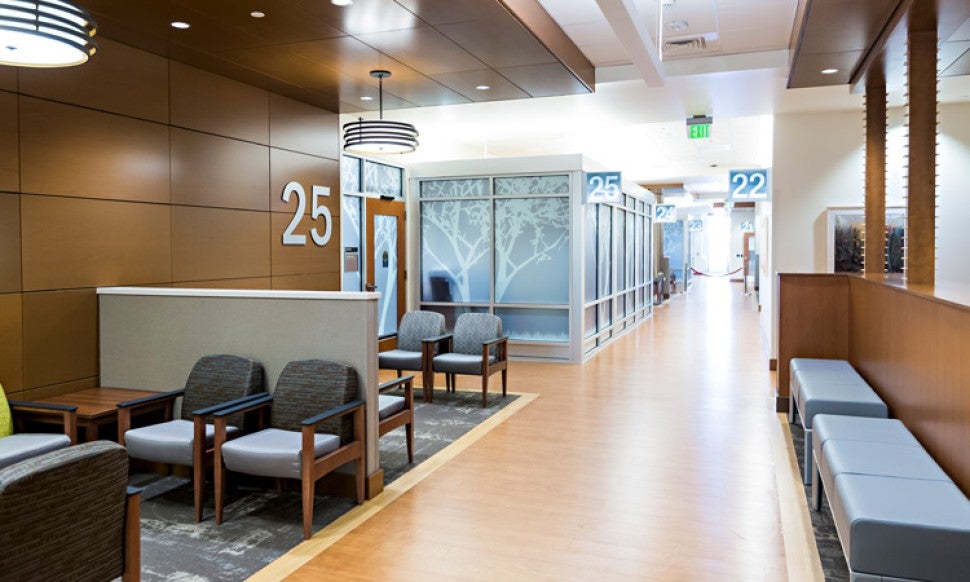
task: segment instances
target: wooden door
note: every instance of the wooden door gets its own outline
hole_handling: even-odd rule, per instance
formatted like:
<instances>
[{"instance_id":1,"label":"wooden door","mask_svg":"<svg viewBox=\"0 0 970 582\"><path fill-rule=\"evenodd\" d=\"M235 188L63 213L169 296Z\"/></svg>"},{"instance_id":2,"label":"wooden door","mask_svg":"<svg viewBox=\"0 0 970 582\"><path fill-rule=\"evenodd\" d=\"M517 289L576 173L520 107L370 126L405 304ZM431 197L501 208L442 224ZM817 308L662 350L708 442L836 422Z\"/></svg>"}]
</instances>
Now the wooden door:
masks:
<instances>
[{"instance_id":1,"label":"wooden door","mask_svg":"<svg viewBox=\"0 0 970 582\"><path fill-rule=\"evenodd\" d=\"M378 307L379 336L385 336L396 333L405 309L406 256L405 247L405 206L402 201L365 198L367 245L365 289L382 292Z\"/></svg>"}]
</instances>

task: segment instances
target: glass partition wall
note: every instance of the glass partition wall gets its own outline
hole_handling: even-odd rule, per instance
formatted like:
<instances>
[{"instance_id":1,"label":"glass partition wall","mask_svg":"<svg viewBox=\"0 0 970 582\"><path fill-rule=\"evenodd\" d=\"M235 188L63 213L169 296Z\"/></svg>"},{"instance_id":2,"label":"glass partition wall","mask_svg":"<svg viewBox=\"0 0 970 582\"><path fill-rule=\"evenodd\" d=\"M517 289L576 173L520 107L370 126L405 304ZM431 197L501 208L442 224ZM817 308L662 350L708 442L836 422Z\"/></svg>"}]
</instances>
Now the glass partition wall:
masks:
<instances>
[{"instance_id":1,"label":"glass partition wall","mask_svg":"<svg viewBox=\"0 0 970 582\"><path fill-rule=\"evenodd\" d=\"M444 176L420 169L411 184L419 217L420 281L411 286L418 294L419 308L443 313L450 329L460 313L485 312L501 316L512 355L577 362L651 313L652 303L649 285L652 280L650 221L652 194L633 185L618 204L583 204L584 173L576 168L556 172L503 174L493 170L474 175Z\"/></svg>"}]
</instances>

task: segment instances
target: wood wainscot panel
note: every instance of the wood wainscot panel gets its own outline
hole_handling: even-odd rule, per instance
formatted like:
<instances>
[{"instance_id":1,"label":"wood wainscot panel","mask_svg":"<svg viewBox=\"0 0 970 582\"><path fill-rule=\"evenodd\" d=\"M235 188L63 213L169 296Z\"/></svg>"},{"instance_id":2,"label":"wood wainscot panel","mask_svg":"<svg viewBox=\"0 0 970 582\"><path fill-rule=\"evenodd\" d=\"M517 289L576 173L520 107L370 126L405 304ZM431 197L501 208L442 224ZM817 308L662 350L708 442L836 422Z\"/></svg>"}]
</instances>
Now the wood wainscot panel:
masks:
<instances>
[{"instance_id":1,"label":"wood wainscot panel","mask_svg":"<svg viewBox=\"0 0 970 582\"><path fill-rule=\"evenodd\" d=\"M12 93L0 92L0 134L4 137L0 142L0 190L15 192L19 190L20 184L20 176L19 143L18 96Z\"/></svg>"},{"instance_id":2,"label":"wood wainscot panel","mask_svg":"<svg viewBox=\"0 0 970 582\"><path fill-rule=\"evenodd\" d=\"M171 66L171 124L263 144L269 144L269 93L264 90L172 61Z\"/></svg>"},{"instance_id":3,"label":"wood wainscot panel","mask_svg":"<svg viewBox=\"0 0 970 582\"><path fill-rule=\"evenodd\" d=\"M270 145L276 147L339 160L341 142L339 116L334 113L275 94L270 94Z\"/></svg>"},{"instance_id":4,"label":"wood wainscot panel","mask_svg":"<svg viewBox=\"0 0 970 582\"><path fill-rule=\"evenodd\" d=\"M966 445L970 440L970 392L966 388L970 372L970 362L965 354L970 341L970 307L928 297L899 286L857 278L851 278L851 361L888 405L892 416L901 419L964 492L970 492L970 457L966 453Z\"/></svg>"},{"instance_id":5,"label":"wood wainscot panel","mask_svg":"<svg viewBox=\"0 0 970 582\"><path fill-rule=\"evenodd\" d=\"M849 359L849 281L846 275L788 274L778 274L779 331L777 404L778 410L787 410L789 393L790 369L790 360L795 357Z\"/></svg>"},{"instance_id":6,"label":"wood wainscot panel","mask_svg":"<svg viewBox=\"0 0 970 582\"><path fill-rule=\"evenodd\" d=\"M315 221L304 215L293 232L298 235L305 236L305 245L291 245L283 244L283 235L295 217L291 214L272 213L272 273L274 277L285 275L336 272L341 272L340 253L340 225L339 218L331 208L330 239L324 246L315 245L310 229L316 229L319 236L325 236L327 226L325 216L320 216ZM336 199L331 204L336 204Z\"/></svg>"},{"instance_id":7,"label":"wood wainscot panel","mask_svg":"<svg viewBox=\"0 0 970 582\"><path fill-rule=\"evenodd\" d=\"M168 206L163 205L44 196L22 195L21 199L24 289L28 291L118 285L165 283L172 281L171 253L171 215Z\"/></svg>"},{"instance_id":8,"label":"wood wainscot panel","mask_svg":"<svg viewBox=\"0 0 970 582\"><path fill-rule=\"evenodd\" d=\"M23 362L23 353L22 296L18 293L0 294L0 348L0 381L8 395L12 392L22 390L24 385Z\"/></svg>"},{"instance_id":9,"label":"wood wainscot panel","mask_svg":"<svg viewBox=\"0 0 970 582\"><path fill-rule=\"evenodd\" d=\"M97 377L83 379L30 389L24 392L24 398L28 400L37 400L71 393L96 387L100 384Z\"/></svg>"},{"instance_id":10,"label":"wood wainscot panel","mask_svg":"<svg viewBox=\"0 0 970 582\"><path fill-rule=\"evenodd\" d=\"M273 290L297 290L320 291L340 291L342 275L340 272L281 276L274 276L272 280Z\"/></svg>"},{"instance_id":11,"label":"wood wainscot panel","mask_svg":"<svg viewBox=\"0 0 970 582\"><path fill-rule=\"evenodd\" d=\"M272 289L272 279L269 277L261 278L223 279L218 280L198 281L190 281L175 283L172 287L183 288L199 288L222 289L251 289L268 290Z\"/></svg>"},{"instance_id":12,"label":"wood wainscot panel","mask_svg":"<svg viewBox=\"0 0 970 582\"><path fill-rule=\"evenodd\" d=\"M99 36L97 55L82 66L57 68L23 68L20 72L20 92L24 94L82 106L90 108L163 123L169 123L169 96L168 63L166 59Z\"/></svg>"},{"instance_id":13,"label":"wood wainscot panel","mask_svg":"<svg viewBox=\"0 0 970 582\"><path fill-rule=\"evenodd\" d=\"M172 259L174 282L224 279L266 277L270 275L270 218L268 213L260 212L192 207L172 206Z\"/></svg>"},{"instance_id":14,"label":"wood wainscot panel","mask_svg":"<svg viewBox=\"0 0 970 582\"><path fill-rule=\"evenodd\" d=\"M283 201L282 196L286 185L293 180L300 183L307 196L305 214L311 214L312 185L330 187L330 198L326 203L335 217L339 212L340 176L339 162L333 160L271 148L270 153L270 207L273 212L287 212L292 214L296 207L296 196L291 196L289 204Z\"/></svg>"},{"instance_id":15,"label":"wood wainscot panel","mask_svg":"<svg viewBox=\"0 0 970 582\"><path fill-rule=\"evenodd\" d=\"M94 377L98 375L98 303L95 288L78 290L25 293L23 297L23 306L25 389L30 389Z\"/></svg>"},{"instance_id":16,"label":"wood wainscot panel","mask_svg":"<svg viewBox=\"0 0 970 582\"><path fill-rule=\"evenodd\" d=\"M171 133L172 145L172 204L178 204L266 211L270 208L267 193L269 182L269 147L189 130L173 128Z\"/></svg>"},{"instance_id":17,"label":"wood wainscot panel","mask_svg":"<svg viewBox=\"0 0 970 582\"><path fill-rule=\"evenodd\" d=\"M0 293L10 293L22 291L21 267L20 195L0 193Z\"/></svg>"},{"instance_id":18,"label":"wood wainscot panel","mask_svg":"<svg viewBox=\"0 0 970 582\"><path fill-rule=\"evenodd\" d=\"M21 192L28 193L152 202L168 202L170 163L169 128L159 124L28 97L20 97L21 140Z\"/></svg>"},{"instance_id":19,"label":"wood wainscot panel","mask_svg":"<svg viewBox=\"0 0 970 582\"><path fill-rule=\"evenodd\" d=\"M18 78L17 74L18 68L14 67L0 67L0 90L15 92L17 91L18 82Z\"/></svg>"}]
</instances>

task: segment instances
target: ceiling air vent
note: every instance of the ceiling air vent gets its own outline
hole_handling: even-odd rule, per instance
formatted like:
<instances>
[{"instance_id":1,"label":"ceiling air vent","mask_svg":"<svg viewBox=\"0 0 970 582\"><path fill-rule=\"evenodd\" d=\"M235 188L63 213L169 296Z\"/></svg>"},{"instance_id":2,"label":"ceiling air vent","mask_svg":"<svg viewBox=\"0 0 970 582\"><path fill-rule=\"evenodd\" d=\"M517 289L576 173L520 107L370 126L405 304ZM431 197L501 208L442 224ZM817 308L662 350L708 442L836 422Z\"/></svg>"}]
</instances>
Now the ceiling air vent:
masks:
<instances>
[{"instance_id":1,"label":"ceiling air vent","mask_svg":"<svg viewBox=\"0 0 970 582\"><path fill-rule=\"evenodd\" d=\"M703 36L688 37L671 40L664 42L664 53L676 54L707 49L707 39Z\"/></svg>"}]
</instances>

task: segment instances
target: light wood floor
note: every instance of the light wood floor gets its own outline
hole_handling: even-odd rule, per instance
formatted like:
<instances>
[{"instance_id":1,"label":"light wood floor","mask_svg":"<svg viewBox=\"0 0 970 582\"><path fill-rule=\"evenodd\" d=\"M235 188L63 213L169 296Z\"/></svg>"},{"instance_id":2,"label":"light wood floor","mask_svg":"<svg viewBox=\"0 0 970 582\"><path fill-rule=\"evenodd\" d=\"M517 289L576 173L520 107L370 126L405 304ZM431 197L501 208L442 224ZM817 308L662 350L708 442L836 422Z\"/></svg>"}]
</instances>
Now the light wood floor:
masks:
<instances>
[{"instance_id":1,"label":"light wood floor","mask_svg":"<svg viewBox=\"0 0 970 582\"><path fill-rule=\"evenodd\" d=\"M298 569L288 580L762 580L811 579L815 573L806 548L798 548L787 564L784 532L804 533L804 523L785 526L785 515L804 517L784 443L783 426L774 412L768 365L762 349L754 300L741 294L740 285L720 280L701 280L690 293L672 300L649 320L582 365L512 362L509 389L541 395Z\"/></svg>"}]
</instances>

